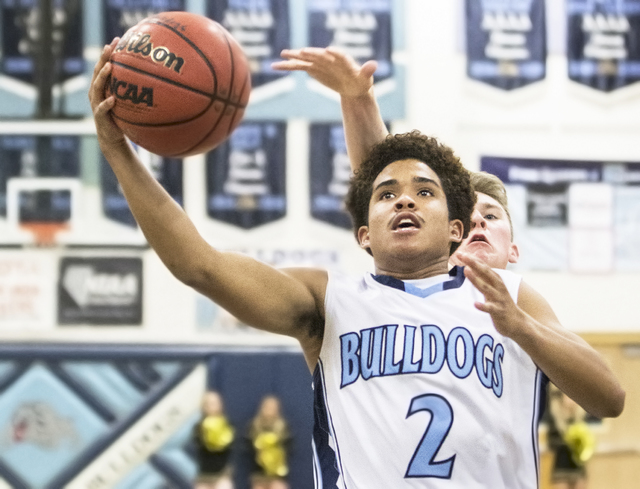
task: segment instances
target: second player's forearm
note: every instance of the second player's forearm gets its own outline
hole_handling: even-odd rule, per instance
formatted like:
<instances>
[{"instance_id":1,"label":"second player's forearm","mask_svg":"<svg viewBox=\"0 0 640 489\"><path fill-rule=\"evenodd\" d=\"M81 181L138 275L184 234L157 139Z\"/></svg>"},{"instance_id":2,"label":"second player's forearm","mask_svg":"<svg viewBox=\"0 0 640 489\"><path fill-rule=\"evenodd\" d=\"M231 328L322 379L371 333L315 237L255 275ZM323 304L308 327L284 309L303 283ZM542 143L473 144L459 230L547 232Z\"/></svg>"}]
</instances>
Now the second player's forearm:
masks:
<instances>
[{"instance_id":1,"label":"second player's forearm","mask_svg":"<svg viewBox=\"0 0 640 489\"><path fill-rule=\"evenodd\" d=\"M358 169L372 147L387 136L388 131L381 116L379 108L372 89L365 95L358 97L341 97L341 104L348 155L350 159L352 170Z\"/></svg>"},{"instance_id":2,"label":"second player's forearm","mask_svg":"<svg viewBox=\"0 0 640 489\"><path fill-rule=\"evenodd\" d=\"M524 312L523 325L519 330L524 332L515 339L524 350L557 387L579 404L590 414L600 417L614 417L620 414L624 405L625 394L619 383L598 352L576 335L561 328L542 324Z\"/></svg>"}]
</instances>

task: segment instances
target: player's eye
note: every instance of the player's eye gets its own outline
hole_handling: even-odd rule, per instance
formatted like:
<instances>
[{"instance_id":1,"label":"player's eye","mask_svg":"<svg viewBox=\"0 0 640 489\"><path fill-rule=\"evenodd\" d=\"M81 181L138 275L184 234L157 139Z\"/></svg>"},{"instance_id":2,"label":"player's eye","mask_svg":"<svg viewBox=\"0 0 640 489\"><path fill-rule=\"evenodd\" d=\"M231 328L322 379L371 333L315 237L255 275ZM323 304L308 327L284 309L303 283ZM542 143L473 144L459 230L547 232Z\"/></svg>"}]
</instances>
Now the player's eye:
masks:
<instances>
[{"instance_id":1,"label":"player's eye","mask_svg":"<svg viewBox=\"0 0 640 489\"><path fill-rule=\"evenodd\" d=\"M434 195L432 191L428 189L423 189L418 192L418 195L423 196L432 196Z\"/></svg>"},{"instance_id":2,"label":"player's eye","mask_svg":"<svg viewBox=\"0 0 640 489\"><path fill-rule=\"evenodd\" d=\"M497 216L496 216L492 214L489 214L484 217L485 220L493 220L498 219Z\"/></svg>"},{"instance_id":3,"label":"player's eye","mask_svg":"<svg viewBox=\"0 0 640 489\"><path fill-rule=\"evenodd\" d=\"M386 191L388 192L383 192L380 196L380 200L386 200L390 199L394 197L394 194L391 192Z\"/></svg>"}]
</instances>

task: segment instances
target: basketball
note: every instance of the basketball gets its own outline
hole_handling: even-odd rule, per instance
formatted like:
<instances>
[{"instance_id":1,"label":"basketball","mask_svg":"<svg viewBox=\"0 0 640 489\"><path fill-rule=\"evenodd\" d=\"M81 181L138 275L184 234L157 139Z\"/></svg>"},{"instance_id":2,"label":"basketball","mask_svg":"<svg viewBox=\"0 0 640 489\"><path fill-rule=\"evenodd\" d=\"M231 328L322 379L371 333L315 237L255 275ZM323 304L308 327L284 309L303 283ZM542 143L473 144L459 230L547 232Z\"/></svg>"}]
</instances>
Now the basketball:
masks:
<instances>
[{"instance_id":1,"label":"basketball","mask_svg":"<svg viewBox=\"0 0 640 489\"><path fill-rule=\"evenodd\" d=\"M112 71L105 90L107 96L114 95L117 100L111 112L114 121L131 141L152 153L166 157L183 157L209 151L225 140L242 120L251 90L250 69L241 47L225 28L218 23L201 15L185 12L163 12L144 19L126 32L114 49L111 57Z\"/></svg>"}]
</instances>

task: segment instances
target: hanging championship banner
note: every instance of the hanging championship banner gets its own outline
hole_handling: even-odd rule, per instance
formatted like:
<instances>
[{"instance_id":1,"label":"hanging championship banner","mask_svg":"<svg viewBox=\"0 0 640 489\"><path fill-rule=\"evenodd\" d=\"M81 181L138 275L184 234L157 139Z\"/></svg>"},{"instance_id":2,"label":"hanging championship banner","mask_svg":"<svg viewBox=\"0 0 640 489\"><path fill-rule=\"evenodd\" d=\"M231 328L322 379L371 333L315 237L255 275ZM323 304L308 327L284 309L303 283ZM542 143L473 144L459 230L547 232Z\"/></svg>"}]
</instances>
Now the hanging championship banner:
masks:
<instances>
[{"instance_id":1,"label":"hanging championship banner","mask_svg":"<svg viewBox=\"0 0 640 489\"><path fill-rule=\"evenodd\" d=\"M546 70L546 29L544 0L466 0L466 23L467 73L470 78L504 90L512 90L526 86L545 78Z\"/></svg>"},{"instance_id":2,"label":"hanging championship banner","mask_svg":"<svg viewBox=\"0 0 640 489\"><path fill-rule=\"evenodd\" d=\"M582 272L587 265L592 271L606 271L598 268L607 256L617 270L640 270L640 163L631 163L596 161L553 160L483 157L481 161L481 169L497 176L505 183L509 197L509 205L514 231L514 239L520 248L520 260L516 268L521 269L559 270L574 269L578 250L589 256L598 256L599 263L585 261L579 266Z\"/></svg>"},{"instance_id":3,"label":"hanging championship banner","mask_svg":"<svg viewBox=\"0 0 640 489\"><path fill-rule=\"evenodd\" d=\"M567 0L568 25L567 50L569 78L576 82L604 92L608 92L627 86L640 80L640 0Z\"/></svg>"},{"instance_id":4,"label":"hanging championship banner","mask_svg":"<svg viewBox=\"0 0 640 489\"><path fill-rule=\"evenodd\" d=\"M282 218L286 212L285 172L286 164L286 124L281 122L242 123L223 144L207 154L206 159L207 187L207 210L210 217L247 229Z\"/></svg>"},{"instance_id":5,"label":"hanging championship banner","mask_svg":"<svg viewBox=\"0 0 640 489\"><path fill-rule=\"evenodd\" d=\"M104 213L109 219L134 227L137 225L114 173L101 153L101 177L102 205ZM179 205L183 206L183 163L181 159L171 158L164 158L139 149L143 162L147 164L156 179L167 191Z\"/></svg>"},{"instance_id":6,"label":"hanging championship banner","mask_svg":"<svg viewBox=\"0 0 640 489\"><path fill-rule=\"evenodd\" d=\"M311 214L315 218L345 229L352 229L352 223L349 215L344 208L344 199L348 191L351 174L350 160L347 154L346 143L342 124L311 124L310 129L310 151L309 160L310 168L309 172L311 207Z\"/></svg>"},{"instance_id":7,"label":"hanging championship banner","mask_svg":"<svg viewBox=\"0 0 640 489\"><path fill-rule=\"evenodd\" d=\"M6 204L7 179L14 177L80 177L80 140L78 136L44 136L22 135L0 135L0 214L6 217ZM46 222L57 221L65 221L69 219L71 210L71 196L68 191L52 190L40 190L21 193L19 215L21 220Z\"/></svg>"},{"instance_id":8,"label":"hanging championship banner","mask_svg":"<svg viewBox=\"0 0 640 489\"><path fill-rule=\"evenodd\" d=\"M2 23L2 59L1 70L5 75L16 78L28 83L35 83L36 60L40 31L40 15L39 0L0 0ZM84 73L85 65L83 54L83 23L82 2L71 0L51 0L52 8L52 51L55 57L54 84L64 82L70 78Z\"/></svg>"},{"instance_id":9,"label":"hanging championship banner","mask_svg":"<svg viewBox=\"0 0 640 489\"><path fill-rule=\"evenodd\" d=\"M239 43L248 59L249 65L252 75L252 84L254 88L288 75L286 72L276 71L271 68L271 63L280 60L280 52L291 47L290 38L289 5L288 0L221 0L207 3L207 16L224 26Z\"/></svg>"},{"instance_id":10,"label":"hanging championship banner","mask_svg":"<svg viewBox=\"0 0 640 489\"><path fill-rule=\"evenodd\" d=\"M147 17L160 12L169 11L185 11L185 0L103 0L104 12L105 44L109 44L114 37L122 36L128 29Z\"/></svg>"},{"instance_id":11,"label":"hanging championship banner","mask_svg":"<svg viewBox=\"0 0 640 489\"><path fill-rule=\"evenodd\" d=\"M393 73L393 67L391 59L392 49L391 16L392 6L391 0L307 0L309 16L309 45L318 47L337 46L352 56L361 64L368 60L377 60L378 68L373 78L376 82L391 77Z\"/></svg>"}]
</instances>

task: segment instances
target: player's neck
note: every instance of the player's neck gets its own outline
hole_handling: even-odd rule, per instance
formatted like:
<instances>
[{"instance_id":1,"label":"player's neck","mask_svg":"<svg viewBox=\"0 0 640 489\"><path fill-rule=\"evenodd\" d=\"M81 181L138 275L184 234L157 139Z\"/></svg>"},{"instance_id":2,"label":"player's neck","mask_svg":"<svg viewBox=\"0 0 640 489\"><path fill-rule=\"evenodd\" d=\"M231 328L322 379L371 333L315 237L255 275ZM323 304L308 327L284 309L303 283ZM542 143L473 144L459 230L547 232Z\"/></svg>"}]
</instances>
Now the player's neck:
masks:
<instances>
[{"instance_id":1,"label":"player's neck","mask_svg":"<svg viewBox=\"0 0 640 489\"><path fill-rule=\"evenodd\" d=\"M403 267L396 267L392 265L384 265L376 264L376 274L390 276L400 280L410 280L427 278L442 274L447 274L449 270L448 261L448 257L443 257L443 259L416 268L414 263L414 267L407 269Z\"/></svg>"}]
</instances>

